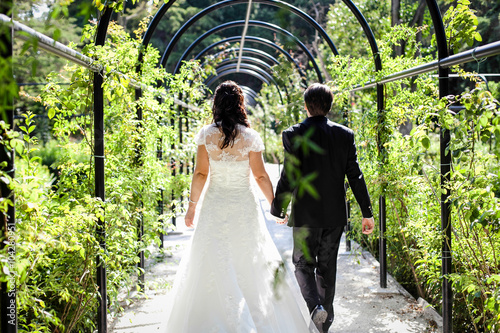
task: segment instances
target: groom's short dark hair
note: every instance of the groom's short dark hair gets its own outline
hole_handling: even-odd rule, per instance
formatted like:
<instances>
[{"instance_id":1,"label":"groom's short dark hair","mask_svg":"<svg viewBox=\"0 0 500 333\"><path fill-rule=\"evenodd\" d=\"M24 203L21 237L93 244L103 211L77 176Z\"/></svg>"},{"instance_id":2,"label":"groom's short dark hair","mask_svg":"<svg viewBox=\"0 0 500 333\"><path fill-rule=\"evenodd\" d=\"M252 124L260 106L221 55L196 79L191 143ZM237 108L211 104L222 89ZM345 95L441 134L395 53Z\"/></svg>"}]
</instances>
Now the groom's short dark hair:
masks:
<instances>
[{"instance_id":1,"label":"groom's short dark hair","mask_svg":"<svg viewBox=\"0 0 500 333\"><path fill-rule=\"evenodd\" d=\"M326 115L330 110L332 105L333 99L333 94L329 87L323 84L318 83L314 83L305 90L304 95L304 100L308 110L311 116L317 116Z\"/></svg>"}]
</instances>

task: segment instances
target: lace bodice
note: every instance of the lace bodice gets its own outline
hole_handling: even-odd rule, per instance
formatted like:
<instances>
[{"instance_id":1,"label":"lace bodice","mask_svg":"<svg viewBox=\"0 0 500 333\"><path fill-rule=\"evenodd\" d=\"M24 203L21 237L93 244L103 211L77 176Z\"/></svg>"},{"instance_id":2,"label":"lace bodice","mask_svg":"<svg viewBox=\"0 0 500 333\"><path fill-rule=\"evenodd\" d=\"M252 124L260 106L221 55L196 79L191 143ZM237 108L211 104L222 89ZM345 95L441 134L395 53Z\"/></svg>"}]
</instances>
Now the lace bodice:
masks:
<instances>
[{"instance_id":1,"label":"lace bodice","mask_svg":"<svg viewBox=\"0 0 500 333\"><path fill-rule=\"evenodd\" d=\"M219 144L222 140L223 134L214 124L210 124L203 127L195 138L196 145L205 145L210 159L212 161L235 162L248 160L249 151L258 152L264 150L264 145L259 135L255 130L246 127L242 125L238 125L239 133L234 142L234 146L229 146L224 149L220 149Z\"/></svg>"}]
</instances>

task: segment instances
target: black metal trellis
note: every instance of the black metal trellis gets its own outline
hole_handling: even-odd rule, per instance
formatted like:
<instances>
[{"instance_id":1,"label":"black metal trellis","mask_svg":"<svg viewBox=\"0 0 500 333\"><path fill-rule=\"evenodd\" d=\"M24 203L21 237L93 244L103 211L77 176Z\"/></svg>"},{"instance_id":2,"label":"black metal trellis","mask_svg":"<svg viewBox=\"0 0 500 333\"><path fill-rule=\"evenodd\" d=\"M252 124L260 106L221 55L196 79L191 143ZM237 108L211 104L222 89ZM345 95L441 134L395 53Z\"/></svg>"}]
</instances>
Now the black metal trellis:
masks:
<instances>
[{"instance_id":1,"label":"black metal trellis","mask_svg":"<svg viewBox=\"0 0 500 333\"><path fill-rule=\"evenodd\" d=\"M258 49L248 48L244 48L242 49L245 54L249 54L257 57L253 57L253 59L258 59L263 62L267 65L271 66L279 64L279 62L276 58L269 54L265 52ZM223 57L228 53L234 53L236 49L237 48L230 48L217 53L213 54L213 58L218 58L216 57L223 56ZM270 64L262 59L263 58L267 60L272 63Z\"/></svg>"},{"instance_id":2,"label":"black metal trellis","mask_svg":"<svg viewBox=\"0 0 500 333\"><path fill-rule=\"evenodd\" d=\"M249 2L249 0L225 0L208 7L197 14L187 21L178 31L171 40L164 53L161 60L161 64L164 68L170 55L170 54L184 32L199 19L211 12L218 9L237 4L244 4ZM270 5L285 9L286 9L302 18L318 31L330 48L334 55L338 55L336 47L322 27L313 19L308 15L299 9L287 3L277 0L252 0L256 3L261 3Z\"/></svg>"},{"instance_id":3,"label":"black metal trellis","mask_svg":"<svg viewBox=\"0 0 500 333\"><path fill-rule=\"evenodd\" d=\"M207 78L204 83L209 87L217 80L226 75L238 73L245 73L258 79L263 82L267 84L271 83L276 86L282 105L284 100L280 91L280 86L271 74L257 66L245 63L241 63L239 71L237 68L237 64L230 63L228 64L219 64L216 68L217 75L212 75ZM285 89L285 94L288 95L288 89L284 86L281 88Z\"/></svg>"},{"instance_id":4,"label":"black metal trellis","mask_svg":"<svg viewBox=\"0 0 500 333\"><path fill-rule=\"evenodd\" d=\"M315 71L318 77L318 82L323 82L323 78L320 70L318 66L316 61L311 53L305 45L297 38L292 34L286 30L273 24L268 23L259 21L254 21L250 20L249 22L241 21L237 21L225 23L213 28L200 36L188 47L177 62L177 63L173 73L177 73L180 68L183 60L185 60L190 52L205 39L209 36L217 32L230 28L247 25L250 26L262 27L273 31L278 32L283 34L289 38L294 41L307 56L309 60L312 64ZM238 36L241 38L238 40L241 40L242 36ZM163 64L165 67L166 63Z\"/></svg>"},{"instance_id":5,"label":"black metal trellis","mask_svg":"<svg viewBox=\"0 0 500 333\"><path fill-rule=\"evenodd\" d=\"M305 77L305 74L295 59L293 59L291 55L278 45L275 43L263 38L251 36L247 36L245 41L249 41L273 48L279 52L286 57L289 62L293 62L302 77ZM222 44L228 43L237 42L241 40L241 36L233 36L235 37L230 37L214 43L210 45L203 50L194 57L195 60L202 58L206 54L211 50Z\"/></svg>"},{"instance_id":6,"label":"black metal trellis","mask_svg":"<svg viewBox=\"0 0 500 333\"><path fill-rule=\"evenodd\" d=\"M249 64L257 66L262 69L267 73L272 76L274 73L272 67L272 66L277 64L275 64L271 65L259 58L255 57L246 56L242 56L241 58L244 62L245 64ZM231 58L225 57L225 59L221 61L217 64L217 68L221 68L227 64L231 64L236 62L239 60L236 58ZM225 55L225 52L220 53Z\"/></svg>"},{"instance_id":7,"label":"black metal trellis","mask_svg":"<svg viewBox=\"0 0 500 333\"><path fill-rule=\"evenodd\" d=\"M385 203L385 196L383 192L379 199L379 252L380 274L380 288L387 288L387 276L386 253L386 249L385 228L386 224ZM364 17L355 4L350 0L343 0L343 1L351 11L358 21L362 28L369 43L374 60L375 71L379 71L382 70L382 64L378 48L375 37L369 25ZM377 109L379 124L383 124L385 115L384 104L384 89L383 84L376 84L377 94ZM382 154L382 165L384 162L385 156L383 153L383 144L381 144L379 136L378 141L379 153Z\"/></svg>"},{"instance_id":8,"label":"black metal trellis","mask_svg":"<svg viewBox=\"0 0 500 333\"><path fill-rule=\"evenodd\" d=\"M443 236L442 247L442 273L443 277L442 288L443 310L442 308L443 326L443 332L452 332L452 313L453 299L451 283L447 275L452 273L451 242L451 220L450 215L451 207L448 201L449 193L447 186L450 180L451 160L451 151L447 152L450 140L450 133L448 129L440 128L441 189L441 227ZM443 21L436 0L426 0L430 12L434 27L438 50L438 60L448 57L449 53ZM440 78L439 83L439 95L441 98L449 94L448 75L450 70L446 67L439 67L438 72Z\"/></svg>"},{"instance_id":9,"label":"black metal trellis","mask_svg":"<svg viewBox=\"0 0 500 333\"><path fill-rule=\"evenodd\" d=\"M105 203L105 196L104 133L104 107L103 84L103 72L94 72L94 79L93 84L94 92L93 96L94 102L94 152L95 174L95 196ZM107 332L107 291L106 268L105 259L99 254L96 259L97 275L97 283L99 290L97 317L97 323L98 331L103 333ZM95 44L99 46L103 46L105 41L109 24L113 10L107 6L99 21L96 37ZM97 236L102 250L105 251L106 247L106 230L104 217L100 217L98 221Z\"/></svg>"}]
</instances>

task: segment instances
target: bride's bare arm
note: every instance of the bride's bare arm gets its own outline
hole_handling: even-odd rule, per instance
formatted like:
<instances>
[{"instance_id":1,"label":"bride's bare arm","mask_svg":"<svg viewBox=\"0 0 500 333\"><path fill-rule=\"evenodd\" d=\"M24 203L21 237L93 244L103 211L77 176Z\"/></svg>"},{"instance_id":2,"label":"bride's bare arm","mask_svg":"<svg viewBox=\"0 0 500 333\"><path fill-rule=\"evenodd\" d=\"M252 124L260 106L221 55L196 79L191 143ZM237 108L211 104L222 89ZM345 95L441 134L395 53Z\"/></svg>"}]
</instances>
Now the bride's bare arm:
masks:
<instances>
[{"instance_id":1,"label":"bride's bare arm","mask_svg":"<svg viewBox=\"0 0 500 333\"><path fill-rule=\"evenodd\" d=\"M258 185L269 203L270 205L274 198L274 194L272 184L270 180L269 176L266 172L261 152L249 152L249 161L251 170Z\"/></svg>"},{"instance_id":2,"label":"bride's bare arm","mask_svg":"<svg viewBox=\"0 0 500 333\"><path fill-rule=\"evenodd\" d=\"M205 145L199 145L197 150L196 163L195 168L192 179L188 210L185 217L185 223L187 227L192 227L195 225L193 224L195 213L196 205L199 200L209 172L209 162L208 153L206 149Z\"/></svg>"}]
</instances>

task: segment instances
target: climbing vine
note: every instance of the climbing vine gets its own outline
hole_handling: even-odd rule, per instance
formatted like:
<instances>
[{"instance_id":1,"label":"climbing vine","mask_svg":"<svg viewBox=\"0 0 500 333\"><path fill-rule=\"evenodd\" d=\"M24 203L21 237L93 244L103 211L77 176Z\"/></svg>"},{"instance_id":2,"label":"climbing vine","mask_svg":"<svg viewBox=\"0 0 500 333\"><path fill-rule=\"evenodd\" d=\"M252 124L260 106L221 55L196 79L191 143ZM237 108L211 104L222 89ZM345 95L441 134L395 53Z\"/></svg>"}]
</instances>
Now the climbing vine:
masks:
<instances>
[{"instance_id":1,"label":"climbing vine","mask_svg":"<svg viewBox=\"0 0 500 333\"><path fill-rule=\"evenodd\" d=\"M104 113L105 171L105 199L103 203L94 197L94 164L92 80L94 73L77 65L68 65L64 72L51 74L41 96L35 98L46 107L52 126L52 139L45 148L33 134L36 126L34 115L28 112L24 116L21 137L14 132L3 138L2 144L16 149L17 176L9 181L16 195L17 222L16 241L17 256L15 270L6 270L6 253L2 253L2 281L15 277L18 290L18 316L19 328L26 331L53 332L93 331L96 325L95 314L98 290L95 275L95 258L99 253L106 262L109 308L113 313L120 312L122 298L136 286L135 280L140 271L138 253L144 250L147 258L151 244L158 248L160 235L164 234L171 217L179 212L167 208L176 206L181 209L180 198L189 186L189 177L178 169L174 176L172 161L184 160L186 167L192 159L194 147L179 135L179 115L189 118L191 128L195 130L206 117L206 109L202 101L205 95L200 79L204 74L195 62L186 63L179 74L173 76L158 68L159 52L147 47L140 77L135 68L141 39L128 36L120 26L111 22L106 43L103 47L87 44L81 52L95 60L95 65L103 68L105 107ZM106 251L101 248L96 238L96 225L99 218L105 220L106 238ZM197 112L182 112L173 100L182 92L185 100L199 108ZM96 30L95 25L88 25L82 34L84 39L92 40ZM136 100L132 79L145 86L141 98ZM166 207L164 215L159 215L158 207L161 193L167 193L163 199ZM144 235L140 241L137 235L139 219L144 220ZM47 159L46 149L57 150L56 158ZM142 110L143 121L137 119L138 107ZM158 151L163 151L162 159L158 159ZM72 82L65 86L59 82Z\"/></svg>"},{"instance_id":2,"label":"climbing vine","mask_svg":"<svg viewBox=\"0 0 500 333\"><path fill-rule=\"evenodd\" d=\"M379 79L388 74L401 71L431 61L429 49L424 52L416 37L424 28L401 25L393 28L377 41L384 70L375 73L371 59L355 59L350 56L333 58L330 67L331 74L339 91L335 103L350 109L348 122L357 135L358 156L369 185L374 211L378 211L378 195L385 194L387 202L387 228L388 266L391 274L417 297L423 297L439 310L441 306L441 243L439 129L445 128L451 131L451 141L447 150L452 156L451 182L445 185L450 189L452 208L452 247L454 271L448 278L453 282L454 302L453 320L456 331L497 331L500 318L499 277L500 212L499 167L500 112L498 102L482 81L473 73L466 73L460 68L453 69L463 79L465 92L442 99L438 95L438 80L430 74L385 84L385 103L382 121L376 107L374 89L351 94L350 87ZM467 1L461 1L444 15L450 47L456 51L464 45L480 39L476 30L477 20ZM378 256L378 238L362 236L357 225L351 235ZM407 53L403 57L392 58L393 46L405 39ZM356 212L355 224L361 216ZM464 106L458 110L452 106Z\"/></svg>"}]
</instances>

